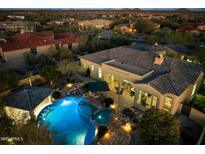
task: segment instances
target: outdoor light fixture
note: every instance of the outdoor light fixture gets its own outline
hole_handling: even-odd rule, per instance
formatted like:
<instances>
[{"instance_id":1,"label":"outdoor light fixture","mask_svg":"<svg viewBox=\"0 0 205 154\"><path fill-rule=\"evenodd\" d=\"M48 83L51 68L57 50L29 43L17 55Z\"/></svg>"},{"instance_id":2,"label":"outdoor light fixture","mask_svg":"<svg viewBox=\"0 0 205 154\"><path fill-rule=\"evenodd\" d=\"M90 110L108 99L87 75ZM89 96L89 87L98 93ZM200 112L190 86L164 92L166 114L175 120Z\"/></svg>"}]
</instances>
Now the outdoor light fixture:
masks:
<instances>
[{"instance_id":1,"label":"outdoor light fixture","mask_svg":"<svg viewBox=\"0 0 205 154\"><path fill-rule=\"evenodd\" d=\"M67 83L66 86L68 88L70 88L74 85L71 83Z\"/></svg>"},{"instance_id":2,"label":"outdoor light fixture","mask_svg":"<svg viewBox=\"0 0 205 154\"><path fill-rule=\"evenodd\" d=\"M109 106L113 109L116 109L117 107L116 103L114 103L111 105Z\"/></svg>"},{"instance_id":3,"label":"outdoor light fixture","mask_svg":"<svg viewBox=\"0 0 205 154\"><path fill-rule=\"evenodd\" d=\"M127 122L129 123L125 123L127 124L121 126L124 131L129 133L129 131L130 133L132 129L131 124L132 123Z\"/></svg>"},{"instance_id":4,"label":"outdoor light fixture","mask_svg":"<svg viewBox=\"0 0 205 154\"><path fill-rule=\"evenodd\" d=\"M109 131L108 132L107 131L103 137L104 140L108 140L109 139L111 135Z\"/></svg>"}]
</instances>

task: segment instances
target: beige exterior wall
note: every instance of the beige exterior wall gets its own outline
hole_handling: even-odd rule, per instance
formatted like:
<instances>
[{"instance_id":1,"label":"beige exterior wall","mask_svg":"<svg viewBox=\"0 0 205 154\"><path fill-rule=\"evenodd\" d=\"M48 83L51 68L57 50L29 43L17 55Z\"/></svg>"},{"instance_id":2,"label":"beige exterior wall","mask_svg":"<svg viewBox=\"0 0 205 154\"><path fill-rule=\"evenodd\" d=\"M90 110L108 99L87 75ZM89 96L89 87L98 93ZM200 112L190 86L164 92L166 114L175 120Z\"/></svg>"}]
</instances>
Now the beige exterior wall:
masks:
<instances>
[{"instance_id":1,"label":"beige exterior wall","mask_svg":"<svg viewBox=\"0 0 205 154\"><path fill-rule=\"evenodd\" d=\"M170 114L175 115L179 108L181 103L182 103L187 100L191 99L191 96L193 88L194 85L190 85L180 96L178 96L171 94L162 94L158 91L149 85L145 84L134 84L135 81L143 79L143 77L117 68L107 65L105 64L107 63L103 63L102 66L103 78L102 79L106 81L107 81L108 74L109 75L113 75L118 81L119 82L122 80L126 80L131 82L133 83L132 85L136 90L136 92L140 90L144 92L146 92L152 95L157 97L157 108L164 110L164 105L166 97L171 97L173 101L172 104L170 111ZM98 79L98 70L96 70L96 68L101 67L101 65L82 59L81 60L81 65L83 68L87 68L89 67L92 71L91 66L92 64L95 68L93 72L91 71L91 76ZM196 82L197 85L196 90L196 92L199 88L203 79L204 73L201 73L198 78ZM136 105L140 105L135 102L132 102ZM144 111L143 107L139 107L142 108ZM136 96L137 98L137 93Z\"/></svg>"},{"instance_id":2,"label":"beige exterior wall","mask_svg":"<svg viewBox=\"0 0 205 154\"><path fill-rule=\"evenodd\" d=\"M7 62L23 58L23 54L30 51L30 48L28 48L24 49L16 50L12 51L4 52L4 55Z\"/></svg>"},{"instance_id":3,"label":"beige exterior wall","mask_svg":"<svg viewBox=\"0 0 205 154\"><path fill-rule=\"evenodd\" d=\"M205 114L194 108L191 108L191 111L189 115L189 118L199 124L200 126L205 127ZM181 113L182 109L182 106L184 105L180 104L178 109L178 113Z\"/></svg>"},{"instance_id":4,"label":"beige exterior wall","mask_svg":"<svg viewBox=\"0 0 205 154\"><path fill-rule=\"evenodd\" d=\"M0 69L18 68L24 67L25 66L24 59L24 53L29 52L30 52L30 48L25 48L27 49L13 50L15 51L4 52L4 57L6 61L6 63L0 64ZM37 47L37 53L40 54L47 54L49 50L52 46L55 47L55 45L49 45L45 46Z\"/></svg>"},{"instance_id":5,"label":"beige exterior wall","mask_svg":"<svg viewBox=\"0 0 205 154\"><path fill-rule=\"evenodd\" d=\"M67 49L68 49L68 44L62 44L61 47Z\"/></svg>"},{"instance_id":6,"label":"beige exterior wall","mask_svg":"<svg viewBox=\"0 0 205 154\"><path fill-rule=\"evenodd\" d=\"M79 47L79 43L72 43L72 50L77 50Z\"/></svg>"},{"instance_id":7,"label":"beige exterior wall","mask_svg":"<svg viewBox=\"0 0 205 154\"><path fill-rule=\"evenodd\" d=\"M45 45L47 46L43 46L37 47L37 53L40 54L46 54L50 51L48 50L53 47L54 49L55 47L55 45Z\"/></svg>"},{"instance_id":8,"label":"beige exterior wall","mask_svg":"<svg viewBox=\"0 0 205 154\"><path fill-rule=\"evenodd\" d=\"M71 46L72 51L73 50L77 50L79 47L79 43L72 43ZM62 44L61 47L67 49L69 49L69 44Z\"/></svg>"},{"instance_id":9,"label":"beige exterior wall","mask_svg":"<svg viewBox=\"0 0 205 154\"><path fill-rule=\"evenodd\" d=\"M172 112L176 113L180 108L179 106L181 106L179 105L184 103L184 102L192 99L192 93L194 86L196 84L197 85L196 88L195 93L198 91L203 80L204 75L205 74L201 72L201 73L196 81L195 84L192 84L179 96L177 97L176 98L175 102L178 103L174 106L176 107L172 110L175 110Z\"/></svg>"},{"instance_id":10,"label":"beige exterior wall","mask_svg":"<svg viewBox=\"0 0 205 154\"><path fill-rule=\"evenodd\" d=\"M81 59L80 62L81 60L81 64L82 68L86 70L88 68L90 68L91 72L91 77L98 79L100 79L98 76L98 71L99 67L103 67L101 65L88 61ZM94 69L95 70L92 70L92 66Z\"/></svg>"},{"instance_id":11,"label":"beige exterior wall","mask_svg":"<svg viewBox=\"0 0 205 154\"><path fill-rule=\"evenodd\" d=\"M193 108L192 107L189 117L191 119L203 127L205 127L205 114Z\"/></svg>"}]
</instances>

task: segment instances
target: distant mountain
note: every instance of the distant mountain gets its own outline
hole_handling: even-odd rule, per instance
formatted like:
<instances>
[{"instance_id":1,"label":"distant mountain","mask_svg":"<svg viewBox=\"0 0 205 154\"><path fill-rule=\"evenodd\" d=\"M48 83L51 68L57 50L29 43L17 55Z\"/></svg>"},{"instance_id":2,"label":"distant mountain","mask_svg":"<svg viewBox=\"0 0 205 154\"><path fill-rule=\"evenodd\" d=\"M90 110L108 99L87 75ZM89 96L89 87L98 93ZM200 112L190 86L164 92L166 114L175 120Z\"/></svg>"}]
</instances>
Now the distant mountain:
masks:
<instances>
[{"instance_id":1,"label":"distant mountain","mask_svg":"<svg viewBox=\"0 0 205 154\"><path fill-rule=\"evenodd\" d=\"M205 11L205 8L130 8L132 9L126 8L0 8L0 10L32 10L30 11L35 10L134 10L138 11L142 10L147 11L180 11L184 12L191 11Z\"/></svg>"},{"instance_id":2,"label":"distant mountain","mask_svg":"<svg viewBox=\"0 0 205 154\"><path fill-rule=\"evenodd\" d=\"M205 8L141 8L141 10L150 11L181 11L185 12L190 11L205 11Z\"/></svg>"}]
</instances>

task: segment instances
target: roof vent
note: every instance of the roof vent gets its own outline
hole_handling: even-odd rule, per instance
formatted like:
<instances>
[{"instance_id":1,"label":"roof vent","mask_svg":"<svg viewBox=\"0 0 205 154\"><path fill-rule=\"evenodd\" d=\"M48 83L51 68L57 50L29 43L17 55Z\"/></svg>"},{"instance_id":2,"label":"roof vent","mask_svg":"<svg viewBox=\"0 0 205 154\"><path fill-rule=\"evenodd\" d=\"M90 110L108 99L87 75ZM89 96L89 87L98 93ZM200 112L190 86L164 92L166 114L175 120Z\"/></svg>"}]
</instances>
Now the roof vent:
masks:
<instances>
[{"instance_id":1,"label":"roof vent","mask_svg":"<svg viewBox=\"0 0 205 154\"><path fill-rule=\"evenodd\" d=\"M161 65L164 61L164 55L160 53L160 54L155 57L154 64L156 64Z\"/></svg>"}]
</instances>

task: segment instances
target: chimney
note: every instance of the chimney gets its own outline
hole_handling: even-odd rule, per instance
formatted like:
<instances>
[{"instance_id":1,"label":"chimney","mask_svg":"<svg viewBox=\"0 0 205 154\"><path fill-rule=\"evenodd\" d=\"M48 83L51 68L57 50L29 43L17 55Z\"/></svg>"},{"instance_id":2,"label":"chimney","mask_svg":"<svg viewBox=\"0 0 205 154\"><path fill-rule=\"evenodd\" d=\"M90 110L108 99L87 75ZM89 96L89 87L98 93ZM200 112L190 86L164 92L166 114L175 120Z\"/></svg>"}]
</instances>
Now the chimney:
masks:
<instances>
[{"instance_id":1,"label":"chimney","mask_svg":"<svg viewBox=\"0 0 205 154\"><path fill-rule=\"evenodd\" d=\"M164 56L161 52L159 55L155 57L154 64L161 65L164 61Z\"/></svg>"}]
</instances>

